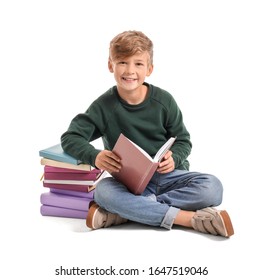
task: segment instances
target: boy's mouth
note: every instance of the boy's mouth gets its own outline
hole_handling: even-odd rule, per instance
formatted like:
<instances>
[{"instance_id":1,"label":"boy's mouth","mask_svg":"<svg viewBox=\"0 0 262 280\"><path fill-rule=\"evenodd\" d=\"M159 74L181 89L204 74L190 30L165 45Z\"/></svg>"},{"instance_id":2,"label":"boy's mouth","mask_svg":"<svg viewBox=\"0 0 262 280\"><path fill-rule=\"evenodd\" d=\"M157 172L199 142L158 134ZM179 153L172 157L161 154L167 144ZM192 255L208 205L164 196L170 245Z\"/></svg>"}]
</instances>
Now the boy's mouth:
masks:
<instances>
[{"instance_id":1,"label":"boy's mouth","mask_svg":"<svg viewBox=\"0 0 262 280\"><path fill-rule=\"evenodd\" d=\"M136 81L138 79L132 78L130 78L122 77L123 80L128 81Z\"/></svg>"}]
</instances>

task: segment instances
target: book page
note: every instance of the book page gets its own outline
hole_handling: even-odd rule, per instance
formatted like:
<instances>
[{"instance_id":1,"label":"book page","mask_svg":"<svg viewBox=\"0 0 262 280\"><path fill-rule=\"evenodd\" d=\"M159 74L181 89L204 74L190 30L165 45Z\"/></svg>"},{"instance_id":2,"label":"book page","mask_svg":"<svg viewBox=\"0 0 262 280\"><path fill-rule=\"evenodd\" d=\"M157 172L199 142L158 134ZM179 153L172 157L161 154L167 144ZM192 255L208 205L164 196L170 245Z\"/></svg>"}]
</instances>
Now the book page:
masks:
<instances>
[{"instance_id":1,"label":"book page","mask_svg":"<svg viewBox=\"0 0 262 280\"><path fill-rule=\"evenodd\" d=\"M144 150L139 146L132 141L128 138L126 136L127 141L128 140L141 152L149 159L152 161L153 161L151 156Z\"/></svg>"},{"instance_id":2,"label":"book page","mask_svg":"<svg viewBox=\"0 0 262 280\"><path fill-rule=\"evenodd\" d=\"M128 140L136 147L149 159L154 162L160 162L166 153L170 148L172 146L176 139L176 137L170 137L168 141L159 149L157 153L154 157L152 160L152 158L148 153L135 143L129 139L127 137L126 139Z\"/></svg>"},{"instance_id":3,"label":"book page","mask_svg":"<svg viewBox=\"0 0 262 280\"><path fill-rule=\"evenodd\" d=\"M171 137L159 150L155 156L153 160L156 162L160 162L166 153L170 148L173 144L176 139L176 137Z\"/></svg>"}]
</instances>

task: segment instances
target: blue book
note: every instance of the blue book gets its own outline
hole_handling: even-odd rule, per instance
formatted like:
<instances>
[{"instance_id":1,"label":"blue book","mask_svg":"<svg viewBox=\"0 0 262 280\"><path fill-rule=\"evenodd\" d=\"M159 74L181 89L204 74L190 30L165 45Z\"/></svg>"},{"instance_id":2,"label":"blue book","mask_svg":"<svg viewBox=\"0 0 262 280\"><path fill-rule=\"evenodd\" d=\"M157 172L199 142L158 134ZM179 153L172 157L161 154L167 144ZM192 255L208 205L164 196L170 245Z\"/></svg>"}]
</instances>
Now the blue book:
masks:
<instances>
[{"instance_id":1,"label":"blue book","mask_svg":"<svg viewBox=\"0 0 262 280\"><path fill-rule=\"evenodd\" d=\"M39 151L39 154L41 157L57 161L62 162L68 163L76 165L83 163L79 160L78 160L64 152L64 151L60 143L45 149Z\"/></svg>"}]
</instances>

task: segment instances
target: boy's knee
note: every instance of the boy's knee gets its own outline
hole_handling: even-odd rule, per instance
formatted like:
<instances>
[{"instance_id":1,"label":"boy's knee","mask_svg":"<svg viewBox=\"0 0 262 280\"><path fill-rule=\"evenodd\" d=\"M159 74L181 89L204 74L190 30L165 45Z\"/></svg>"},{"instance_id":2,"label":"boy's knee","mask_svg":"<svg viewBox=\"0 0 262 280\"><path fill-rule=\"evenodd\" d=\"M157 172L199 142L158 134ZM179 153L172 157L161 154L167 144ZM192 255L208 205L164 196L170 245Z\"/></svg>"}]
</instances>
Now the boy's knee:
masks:
<instances>
[{"instance_id":1,"label":"boy's knee","mask_svg":"<svg viewBox=\"0 0 262 280\"><path fill-rule=\"evenodd\" d=\"M220 180L216 177L212 175L209 175L209 178L208 191L205 192L206 199L210 202L210 206L216 206L222 203L223 191L223 186Z\"/></svg>"},{"instance_id":2,"label":"boy's knee","mask_svg":"<svg viewBox=\"0 0 262 280\"><path fill-rule=\"evenodd\" d=\"M95 190L94 197L95 202L99 204L101 206L103 206L104 202L108 196L109 195L108 192L109 187L108 186L109 184L108 179L111 179L109 178L105 178L99 182L96 186Z\"/></svg>"}]
</instances>

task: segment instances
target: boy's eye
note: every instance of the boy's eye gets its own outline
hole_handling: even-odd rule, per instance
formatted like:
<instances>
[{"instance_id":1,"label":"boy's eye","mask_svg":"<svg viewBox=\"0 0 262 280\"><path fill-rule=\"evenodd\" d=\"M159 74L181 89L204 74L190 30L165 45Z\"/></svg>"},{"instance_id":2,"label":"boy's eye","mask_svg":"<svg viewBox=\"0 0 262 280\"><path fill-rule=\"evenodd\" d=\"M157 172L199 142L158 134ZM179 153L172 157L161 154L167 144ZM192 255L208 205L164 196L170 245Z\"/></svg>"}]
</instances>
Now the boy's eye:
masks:
<instances>
[{"instance_id":1,"label":"boy's eye","mask_svg":"<svg viewBox=\"0 0 262 280\"><path fill-rule=\"evenodd\" d=\"M126 65L128 63L125 61L120 61L116 64L122 65ZM135 63L136 66L144 66L144 64L140 62Z\"/></svg>"}]
</instances>

